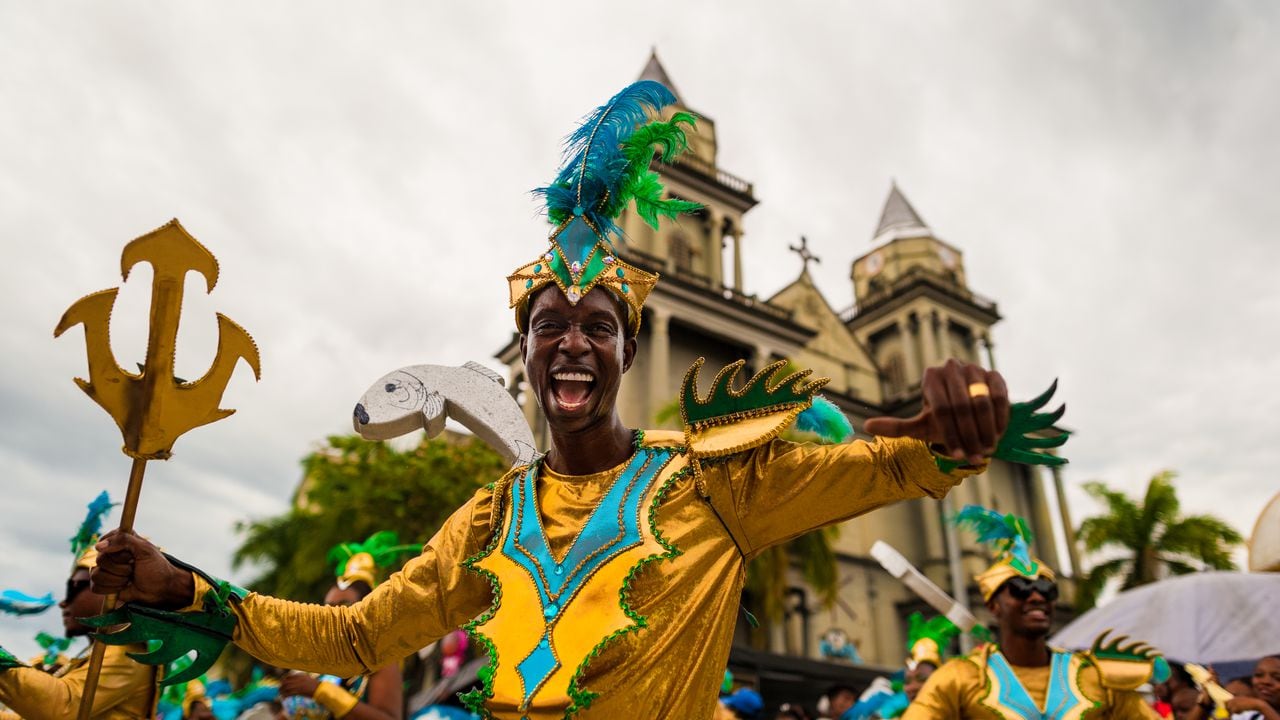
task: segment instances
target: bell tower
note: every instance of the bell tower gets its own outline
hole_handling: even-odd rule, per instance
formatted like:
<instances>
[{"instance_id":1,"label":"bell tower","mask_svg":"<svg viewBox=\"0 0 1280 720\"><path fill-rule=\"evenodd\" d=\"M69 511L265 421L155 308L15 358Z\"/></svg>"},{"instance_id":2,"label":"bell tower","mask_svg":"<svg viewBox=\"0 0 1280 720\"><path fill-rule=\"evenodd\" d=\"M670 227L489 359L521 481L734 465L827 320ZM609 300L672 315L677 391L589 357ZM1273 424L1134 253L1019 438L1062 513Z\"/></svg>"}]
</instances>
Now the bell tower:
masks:
<instances>
[{"instance_id":1,"label":"bell tower","mask_svg":"<svg viewBox=\"0 0 1280 720\"><path fill-rule=\"evenodd\" d=\"M717 163L716 125L714 120L690 108L659 60L654 50L638 79L658 81L677 96L677 102L662 113L667 120L676 112L690 112L697 116L696 128L688 134L689 150L670 164L654 163L654 170L660 174L668 196L701 203L704 209L672 223L663 222L656 231L629 209L618 220L626 239L622 254L637 256L647 266L652 266L665 276L675 275L718 292L725 290L743 293L742 258L743 215L757 204L751 183L722 170ZM732 251L731 257L725 258L727 248Z\"/></svg>"},{"instance_id":2,"label":"bell tower","mask_svg":"<svg viewBox=\"0 0 1280 720\"><path fill-rule=\"evenodd\" d=\"M886 400L905 399L918 391L923 369L952 358L994 367L990 329L1000 318L995 303L969 290L961 251L934 235L894 182L891 187L872 241L874 249L853 261L851 271L855 300L854 312L849 316L848 327L870 352L882 372Z\"/></svg>"}]
</instances>

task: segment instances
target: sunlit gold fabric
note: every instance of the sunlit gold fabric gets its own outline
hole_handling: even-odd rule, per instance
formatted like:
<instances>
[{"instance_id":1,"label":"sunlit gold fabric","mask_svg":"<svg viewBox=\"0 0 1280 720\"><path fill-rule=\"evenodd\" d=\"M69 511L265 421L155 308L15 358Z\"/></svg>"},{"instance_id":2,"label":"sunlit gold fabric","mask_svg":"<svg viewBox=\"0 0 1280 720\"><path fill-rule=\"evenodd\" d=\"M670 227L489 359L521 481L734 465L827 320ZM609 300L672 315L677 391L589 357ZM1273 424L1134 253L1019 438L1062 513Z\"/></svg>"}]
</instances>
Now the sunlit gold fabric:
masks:
<instances>
[{"instance_id":1,"label":"sunlit gold fabric","mask_svg":"<svg viewBox=\"0 0 1280 720\"><path fill-rule=\"evenodd\" d=\"M989 680L986 663L987 647L979 649L967 657L953 659L933 673L903 716L903 720L999 720L1021 717L1000 706L993 676ZM1097 669L1081 653L1072 657L1073 692L1077 692L1092 703L1102 703L1101 707L1090 715L1087 711L1090 705L1082 705L1060 720L1127 720L1159 717L1136 692L1104 690ZM1010 665L1012 670L1037 706L1044 708L1050 677L1050 666L1029 668Z\"/></svg>"},{"instance_id":2,"label":"sunlit gold fabric","mask_svg":"<svg viewBox=\"0 0 1280 720\"><path fill-rule=\"evenodd\" d=\"M0 673L0 701L26 720L42 720L48 718L76 718L88 668L87 657L73 660L70 669L59 678L32 668L13 668ZM136 720L153 718L155 712L157 672L156 668L134 662L125 653L146 651L145 644L107 646L91 717L95 720Z\"/></svg>"},{"instance_id":3,"label":"sunlit gold fabric","mask_svg":"<svg viewBox=\"0 0 1280 720\"><path fill-rule=\"evenodd\" d=\"M649 509L661 494L654 517L658 533L680 551L677 557L647 563L632 579L627 600L644 624L606 643L586 666L578 686L599 694L582 717L710 718L729 652L747 560L771 546L818 527L844 520L900 499L944 495L964 474L943 475L925 444L907 439L825 446L774 441L703 466L708 499L699 494L682 453L675 453L645 497L641 547L627 550L625 561L604 565L568 604L554 635L561 668L540 687L527 713L519 713L519 684L511 673L543 625L529 572L493 554L478 564L496 574L502 588L494 617L479 629L497 646L497 667L489 709L499 718L560 718L568 703L568 681L609 632L634 624L619 606L622 581L639 559L663 552L648 524ZM348 677L394 662L486 611L494 600L487 581L461 564L487 548L510 524L511 475L494 490L483 489L450 518L421 554L359 604L347 607L304 605L253 594L234 607L240 619L234 642L267 663ZM536 484L541 519L553 555L561 556L608 487L614 472L571 478L544 471ZM657 431L646 434L646 446L682 445L683 434ZM208 586L197 582L198 598Z\"/></svg>"}]
</instances>

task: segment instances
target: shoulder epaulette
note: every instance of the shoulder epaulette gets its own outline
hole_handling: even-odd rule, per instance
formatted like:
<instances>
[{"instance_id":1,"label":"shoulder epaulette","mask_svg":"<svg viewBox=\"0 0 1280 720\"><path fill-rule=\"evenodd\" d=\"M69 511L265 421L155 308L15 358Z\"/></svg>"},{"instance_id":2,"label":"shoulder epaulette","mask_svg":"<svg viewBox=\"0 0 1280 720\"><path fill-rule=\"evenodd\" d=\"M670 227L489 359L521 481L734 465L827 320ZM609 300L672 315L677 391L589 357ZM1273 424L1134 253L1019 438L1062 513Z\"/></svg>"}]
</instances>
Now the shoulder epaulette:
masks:
<instances>
[{"instance_id":1,"label":"shoulder epaulette","mask_svg":"<svg viewBox=\"0 0 1280 720\"><path fill-rule=\"evenodd\" d=\"M1123 645L1129 636L1120 635L1108 641L1108 635L1113 631L1105 630L1094 642L1087 654L1089 660L1098 670L1101 684L1110 690L1132 691L1149 682L1161 682L1169 677L1169 668L1166 660L1157 650L1143 642L1136 641L1128 645Z\"/></svg>"},{"instance_id":2,"label":"shoulder epaulette","mask_svg":"<svg viewBox=\"0 0 1280 720\"><path fill-rule=\"evenodd\" d=\"M811 378L811 370L800 370L785 375L781 372L788 362L779 360L763 368L740 387L735 387L735 380L746 361L739 360L726 366L717 373L710 390L703 396L698 390L698 377L705 358L698 358L685 373L679 397L686 447L690 464L696 476L701 474L700 460L729 455L759 446L776 437L792 423L798 415L812 404L814 394L829 382L829 378Z\"/></svg>"}]
</instances>

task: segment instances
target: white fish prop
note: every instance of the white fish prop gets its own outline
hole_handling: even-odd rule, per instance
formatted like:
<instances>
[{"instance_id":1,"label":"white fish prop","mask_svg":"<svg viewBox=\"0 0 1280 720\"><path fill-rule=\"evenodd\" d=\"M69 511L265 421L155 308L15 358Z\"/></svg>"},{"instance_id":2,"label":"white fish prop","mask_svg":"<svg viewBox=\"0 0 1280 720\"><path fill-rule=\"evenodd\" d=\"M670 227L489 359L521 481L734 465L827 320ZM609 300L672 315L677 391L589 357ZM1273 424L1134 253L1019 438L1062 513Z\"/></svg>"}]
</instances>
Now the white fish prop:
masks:
<instances>
[{"instance_id":1,"label":"white fish prop","mask_svg":"<svg viewBox=\"0 0 1280 720\"><path fill-rule=\"evenodd\" d=\"M367 390L353 411L353 425L356 432L367 440L387 440L421 429L425 430L428 437L435 437L444 429L446 417L454 419L480 438L514 466L532 463L536 454L532 433L519 405L505 387L504 378L485 366L470 361L461 366L415 365L401 368L382 377Z\"/></svg>"}]
</instances>

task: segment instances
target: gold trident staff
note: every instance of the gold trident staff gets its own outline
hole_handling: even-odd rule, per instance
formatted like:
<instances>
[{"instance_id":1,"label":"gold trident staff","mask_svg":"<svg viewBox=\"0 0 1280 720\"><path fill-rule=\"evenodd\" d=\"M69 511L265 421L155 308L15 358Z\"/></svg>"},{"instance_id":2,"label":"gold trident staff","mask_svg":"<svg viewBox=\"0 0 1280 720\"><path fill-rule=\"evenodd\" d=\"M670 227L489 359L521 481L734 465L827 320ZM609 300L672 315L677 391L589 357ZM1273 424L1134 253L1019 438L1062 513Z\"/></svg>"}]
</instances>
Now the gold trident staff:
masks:
<instances>
[{"instance_id":1,"label":"gold trident staff","mask_svg":"<svg viewBox=\"0 0 1280 720\"><path fill-rule=\"evenodd\" d=\"M260 380L259 356L256 345L246 331L221 313L217 314L219 333L217 353L211 368L200 379L190 383L174 377L176 342L186 273L193 270L203 276L211 293L218 279L218 264L213 255L175 220L128 243L122 252L121 269L125 281L134 265L147 261L153 269L148 346L141 372L134 374L119 367L109 343L109 321L119 288L101 291L81 298L66 311L54 331L55 338L78 323L84 326L90 380L74 379L81 389L112 416L124 436L123 452L133 460L119 530L132 531L147 460L169 460L174 441L187 430L225 418L235 411L217 407L239 358L246 361ZM78 715L79 720L89 720L106 646L97 641L93 649ZM104 612L114 609L118 598L113 593L105 599Z\"/></svg>"}]
</instances>

